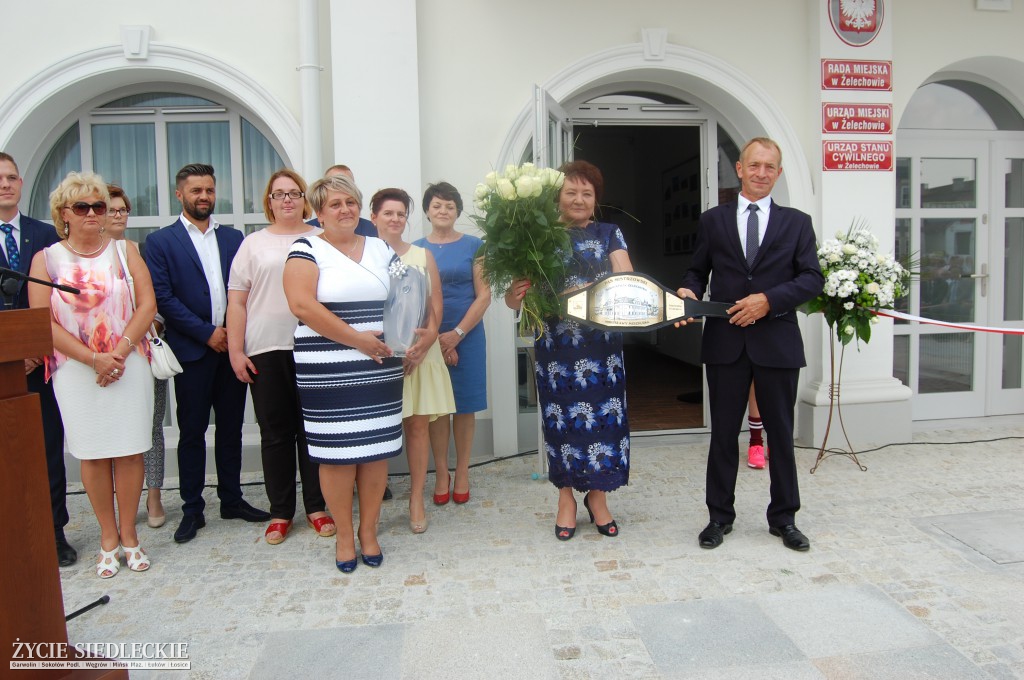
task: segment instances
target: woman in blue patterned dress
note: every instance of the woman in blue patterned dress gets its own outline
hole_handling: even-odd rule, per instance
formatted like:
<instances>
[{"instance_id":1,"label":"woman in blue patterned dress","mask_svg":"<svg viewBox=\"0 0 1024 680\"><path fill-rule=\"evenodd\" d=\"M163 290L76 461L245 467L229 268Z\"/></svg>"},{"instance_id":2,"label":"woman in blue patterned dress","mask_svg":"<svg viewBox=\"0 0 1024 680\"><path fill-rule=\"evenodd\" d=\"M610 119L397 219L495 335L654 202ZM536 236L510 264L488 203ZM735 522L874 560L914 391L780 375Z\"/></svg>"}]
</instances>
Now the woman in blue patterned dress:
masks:
<instances>
[{"instance_id":1,"label":"woman in blue patterned dress","mask_svg":"<svg viewBox=\"0 0 1024 680\"><path fill-rule=\"evenodd\" d=\"M357 567L352 511L354 486L358 486L359 510L358 537L364 565L378 568L384 559L377 537L377 527L387 476L387 459L398 455L402 449L403 363L382 340L383 310L390 284L388 268L395 254L381 239L356 235L362 199L359 189L344 174L315 181L307 195L324 231L320 235L297 239L288 255L283 280L290 310L300 321L295 333L296 374L310 459L320 465L321 489L337 525L336 567L347 574Z\"/></svg>"},{"instance_id":2,"label":"woman in blue patterned dress","mask_svg":"<svg viewBox=\"0 0 1024 680\"><path fill-rule=\"evenodd\" d=\"M559 490L555 535L560 540L569 540L575 535L577 506L573 490L585 492L584 503L600 534L617 537L618 528L607 505L607 493L628 483L630 434L626 410L625 379L621 334L593 329L563 318L547 318L535 345L537 382L550 480ZM603 193L603 178L598 168L585 161L574 161L560 168L566 176L558 200L563 222L568 225L573 249L567 264L566 289L582 287L613 273L633 271L624 239L617 225L594 222L594 210ZM517 280L506 295L506 304L518 311L530 282Z\"/></svg>"}]
</instances>

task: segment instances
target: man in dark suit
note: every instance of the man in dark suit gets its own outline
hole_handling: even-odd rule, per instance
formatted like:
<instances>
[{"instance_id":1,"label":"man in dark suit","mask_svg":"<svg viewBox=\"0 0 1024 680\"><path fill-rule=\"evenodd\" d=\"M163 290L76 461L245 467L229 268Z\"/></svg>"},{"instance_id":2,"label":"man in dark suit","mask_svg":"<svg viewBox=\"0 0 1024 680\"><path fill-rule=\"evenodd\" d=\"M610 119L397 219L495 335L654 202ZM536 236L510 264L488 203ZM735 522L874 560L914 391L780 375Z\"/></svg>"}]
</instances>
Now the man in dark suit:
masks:
<instances>
[{"instance_id":1,"label":"man in dark suit","mask_svg":"<svg viewBox=\"0 0 1024 680\"><path fill-rule=\"evenodd\" d=\"M793 441L794 417L799 371L806 363L795 308L822 292L824 280L819 266L812 223L808 214L776 204L770 194L782 171L780 150L773 140L757 137L746 144L735 167L742 187L738 200L707 210L701 217L695 254L678 292L681 297L701 299L713 274L710 300L731 303L729 318L706 318L702 341L702 361L706 364L711 418L711 434L706 483L706 500L711 521L699 536L700 547L710 549L721 545L735 518L735 486L739 462L738 438L752 380L768 440L771 501L766 512L770 533L780 537L786 547L801 551L809 549L809 541L794 523L800 504Z\"/></svg>"},{"instance_id":2,"label":"man in dark suit","mask_svg":"<svg viewBox=\"0 0 1024 680\"><path fill-rule=\"evenodd\" d=\"M14 158L0 151L0 266L27 274L32 260L36 253L60 240L54 227L21 214L19 210L23 182ZM28 389L32 392L39 394L41 406L53 522L59 566L69 566L77 562L77 552L66 540L64 529L69 520L66 502L66 472L64 458L64 429L52 385L46 382L41 358L25 360ZM27 289L23 282L7 284L15 286L14 309L25 309L29 307Z\"/></svg>"},{"instance_id":3,"label":"man in dark suit","mask_svg":"<svg viewBox=\"0 0 1024 680\"><path fill-rule=\"evenodd\" d=\"M173 537L177 543L189 542L205 524L203 491L206 467L206 439L211 407L215 414L215 453L221 518L258 522L270 520L270 513L254 508L243 500L240 480L243 416L247 386L237 380L229 362L225 325L226 289L231 263L244 237L239 230L218 224L212 217L216 199L214 167L202 164L190 164L182 168L176 175L176 196L182 205L182 214L174 223L147 236L145 258L151 273L159 311L164 320L167 342L182 365L183 371L174 378L179 437L177 451L183 518Z\"/></svg>"}]
</instances>

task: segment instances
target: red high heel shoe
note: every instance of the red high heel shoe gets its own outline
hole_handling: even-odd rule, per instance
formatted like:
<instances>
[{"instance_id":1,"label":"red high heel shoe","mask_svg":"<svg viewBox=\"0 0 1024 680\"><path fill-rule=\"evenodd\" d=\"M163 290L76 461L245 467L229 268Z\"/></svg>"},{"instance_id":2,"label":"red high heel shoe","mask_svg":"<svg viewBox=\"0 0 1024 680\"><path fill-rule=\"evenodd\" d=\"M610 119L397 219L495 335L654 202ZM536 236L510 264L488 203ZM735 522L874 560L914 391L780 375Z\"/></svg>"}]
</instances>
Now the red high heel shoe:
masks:
<instances>
[{"instance_id":1,"label":"red high heel shoe","mask_svg":"<svg viewBox=\"0 0 1024 680\"><path fill-rule=\"evenodd\" d=\"M453 501L457 504L463 504L467 503L470 499L470 492L468 491L463 494L453 491L452 494Z\"/></svg>"},{"instance_id":2,"label":"red high heel shoe","mask_svg":"<svg viewBox=\"0 0 1024 680\"><path fill-rule=\"evenodd\" d=\"M451 490L449 486L447 491L443 494L433 493L433 503L438 506L442 506L447 504L451 497ZM452 481L450 473L449 472L448 485L450 485Z\"/></svg>"}]
</instances>

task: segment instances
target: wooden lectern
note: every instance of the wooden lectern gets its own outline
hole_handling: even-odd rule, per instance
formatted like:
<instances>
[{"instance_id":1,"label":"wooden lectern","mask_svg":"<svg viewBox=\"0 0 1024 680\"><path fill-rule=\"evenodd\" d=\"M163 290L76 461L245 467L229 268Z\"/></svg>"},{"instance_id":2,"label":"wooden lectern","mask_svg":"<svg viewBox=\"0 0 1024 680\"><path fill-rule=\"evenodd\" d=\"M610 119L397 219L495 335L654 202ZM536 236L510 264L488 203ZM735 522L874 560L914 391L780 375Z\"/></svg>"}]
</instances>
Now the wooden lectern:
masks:
<instances>
[{"instance_id":1,"label":"wooden lectern","mask_svg":"<svg viewBox=\"0 0 1024 680\"><path fill-rule=\"evenodd\" d=\"M0 564L0 585L3 589L3 613L0 617L0 643L4 650L0 676L18 678L20 672L9 668L15 641L38 643L67 643L68 639L53 527L39 397L28 392L23 359L48 355L52 350L50 311L46 309L0 311L0 517L6 517L9 523L2 538L5 546ZM127 670L22 670L24 677L77 678L128 678Z\"/></svg>"}]
</instances>

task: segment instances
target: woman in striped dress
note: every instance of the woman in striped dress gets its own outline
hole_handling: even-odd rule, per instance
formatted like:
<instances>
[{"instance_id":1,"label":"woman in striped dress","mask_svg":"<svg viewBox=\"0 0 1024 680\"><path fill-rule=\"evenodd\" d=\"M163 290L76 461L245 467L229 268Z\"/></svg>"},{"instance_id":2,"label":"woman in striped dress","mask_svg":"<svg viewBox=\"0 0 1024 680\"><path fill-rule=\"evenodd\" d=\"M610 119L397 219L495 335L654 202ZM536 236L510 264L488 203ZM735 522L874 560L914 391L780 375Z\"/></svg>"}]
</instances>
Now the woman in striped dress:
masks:
<instances>
[{"instance_id":1,"label":"woman in striped dress","mask_svg":"<svg viewBox=\"0 0 1024 680\"><path fill-rule=\"evenodd\" d=\"M298 239L291 248L284 272L284 287L291 312L299 319L294 347L297 381L311 460L320 464L320 487L337 524L336 567L346 574L357 568L355 540L357 534L364 564L378 568L384 559L377 537L377 524L387 478L387 459L400 454L402 447L403 373L402 362L381 339L384 304L389 292L388 266L396 254L380 239L355 234L363 197L350 178L340 175L319 180L311 186L308 198L325 232L317 236ZM355 486L359 497L359 531L353 531L352 505Z\"/></svg>"}]
</instances>

